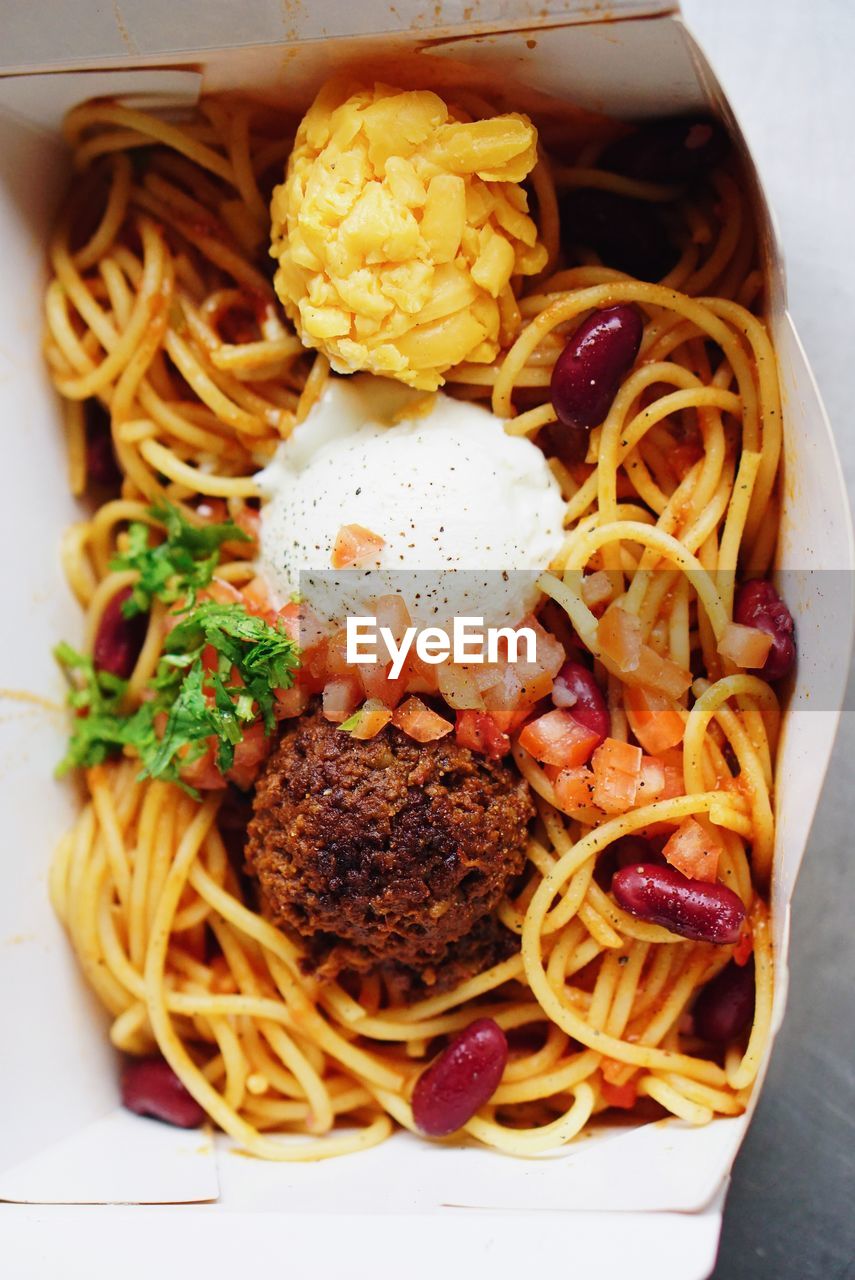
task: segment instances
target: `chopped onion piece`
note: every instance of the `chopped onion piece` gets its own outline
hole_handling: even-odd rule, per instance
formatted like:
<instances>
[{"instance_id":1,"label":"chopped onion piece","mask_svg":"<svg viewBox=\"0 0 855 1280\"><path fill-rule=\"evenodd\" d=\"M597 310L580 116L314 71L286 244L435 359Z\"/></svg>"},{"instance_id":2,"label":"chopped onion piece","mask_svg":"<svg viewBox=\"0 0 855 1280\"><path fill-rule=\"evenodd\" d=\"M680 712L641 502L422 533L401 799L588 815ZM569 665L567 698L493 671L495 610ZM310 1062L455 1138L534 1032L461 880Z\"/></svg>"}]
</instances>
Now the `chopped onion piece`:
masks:
<instances>
[{"instance_id":1,"label":"chopped onion piece","mask_svg":"<svg viewBox=\"0 0 855 1280\"><path fill-rule=\"evenodd\" d=\"M620 672L625 673L635 671L638 666L643 645L641 621L638 617L627 612L619 606L611 605L599 621L597 631L598 640L603 654L614 663Z\"/></svg>"},{"instance_id":2,"label":"chopped onion piece","mask_svg":"<svg viewBox=\"0 0 855 1280\"><path fill-rule=\"evenodd\" d=\"M762 668L767 658L773 642L773 635L754 627L732 622L727 624L718 643L717 651L723 657L746 669L757 669Z\"/></svg>"},{"instance_id":3,"label":"chopped onion piece","mask_svg":"<svg viewBox=\"0 0 855 1280\"><path fill-rule=\"evenodd\" d=\"M347 720L355 711L362 697L362 687L356 676L341 676L328 681L323 690L322 699L322 709L324 717L331 722L340 724Z\"/></svg>"},{"instance_id":4,"label":"chopped onion piece","mask_svg":"<svg viewBox=\"0 0 855 1280\"><path fill-rule=\"evenodd\" d=\"M582 578L581 595L583 601L589 609L594 610L609 603L613 597L613 586L608 573L603 570L599 570Z\"/></svg>"},{"instance_id":5,"label":"chopped onion piece","mask_svg":"<svg viewBox=\"0 0 855 1280\"><path fill-rule=\"evenodd\" d=\"M642 645L636 669L630 673L630 682L662 693L675 700L681 697L689 688L692 682L691 672L681 667L670 659L664 657L647 645Z\"/></svg>"},{"instance_id":6,"label":"chopped onion piece","mask_svg":"<svg viewBox=\"0 0 855 1280\"><path fill-rule=\"evenodd\" d=\"M438 665L437 681L440 694L451 707L462 710L483 710L485 706L484 699L479 689L478 682L472 673L465 666L448 661Z\"/></svg>"}]
</instances>

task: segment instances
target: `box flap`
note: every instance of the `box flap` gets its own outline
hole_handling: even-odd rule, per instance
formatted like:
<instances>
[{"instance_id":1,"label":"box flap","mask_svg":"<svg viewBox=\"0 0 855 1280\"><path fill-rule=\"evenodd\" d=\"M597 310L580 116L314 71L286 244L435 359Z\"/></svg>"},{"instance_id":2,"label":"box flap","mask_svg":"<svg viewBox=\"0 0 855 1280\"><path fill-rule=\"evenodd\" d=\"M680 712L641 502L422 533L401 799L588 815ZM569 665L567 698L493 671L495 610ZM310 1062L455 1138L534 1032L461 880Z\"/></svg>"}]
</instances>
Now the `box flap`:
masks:
<instances>
[{"instance_id":1,"label":"box flap","mask_svg":"<svg viewBox=\"0 0 855 1280\"><path fill-rule=\"evenodd\" d=\"M359 1154L357 1177L351 1159L279 1165L273 1174L264 1162L238 1157L225 1139L216 1141L222 1203L232 1209L276 1210L286 1203L291 1212L310 1214L329 1207L365 1214L396 1214L444 1209L620 1213L700 1213L718 1197L748 1123L746 1116L719 1119L699 1130L674 1119L638 1126L621 1126L585 1134L568 1146L533 1159L512 1158L473 1144L427 1144L407 1133L397 1133L387 1144Z\"/></svg>"},{"instance_id":2,"label":"box flap","mask_svg":"<svg viewBox=\"0 0 855 1280\"><path fill-rule=\"evenodd\" d=\"M342 4L339 0L314 0L310 3L270 0L243 0L238 9L229 4L212 4L199 0L123 0L107 6L99 0L75 0L74 5L58 6L54 0L33 0L9 7L4 15L0 71L29 70L96 59L102 64L113 59L143 58L198 50L410 31L425 33L535 27L572 22L600 22L667 12L677 7L674 0L500 0L440 0L422 8L408 3L396 5L388 0L365 0L359 5Z\"/></svg>"},{"instance_id":3,"label":"box flap","mask_svg":"<svg viewBox=\"0 0 855 1280\"><path fill-rule=\"evenodd\" d=\"M186 1206L181 1209L141 1208L41 1209L6 1205L3 1214L5 1255L15 1259L15 1280L43 1280L46 1275L61 1275L64 1280L100 1280L120 1274L122 1280L147 1280L191 1267L196 1276L245 1276L256 1259L271 1259L277 1272L289 1277L346 1275L349 1280L371 1280L405 1271L408 1280L431 1280L444 1275L529 1276L536 1273L591 1274L602 1280L706 1280L714 1265L721 1215L721 1200L704 1215L643 1215L520 1213L412 1213L383 1219L353 1212L346 1202L332 1232L319 1215L293 1213L284 1195L276 1213L229 1212L216 1206Z\"/></svg>"},{"instance_id":4,"label":"box flap","mask_svg":"<svg viewBox=\"0 0 855 1280\"><path fill-rule=\"evenodd\" d=\"M709 94L693 46L682 23L665 14L644 22L604 23L555 28L539 34L524 30L508 30L491 34L474 34L431 45L425 52L430 56L449 57L492 70L557 98L569 98L575 105L608 115L632 119L694 111L708 107ZM541 44L548 44L549 56L544 58Z\"/></svg>"},{"instance_id":5,"label":"box flap","mask_svg":"<svg viewBox=\"0 0 855 1280\"><path fill-rule=\"evenodd\" d=\"M61 1204L117 1204L184 1203L216 1200L219 1192L212 1136L198 1130L183 1130L137 1117L119 1108L101 1120L40 1152L0 1175L0 1200L30 1203Z\"/></svg>"},{"instance_id":6,"label":"box flap","mask_svg":"<svg viewBox=\"0 0 855 1280\"><path fill-rule=\"evenodd\" d=\"M160 109L183 105L194 105L198 98L203 77L197 72L177 69L161 68L102 71L56 72L51 74L0 78L0 109L32 127L54 132L58 130L67 111L81 102L98 97L121 98L141 110L155 105Z\"/></svg>"},{"instance_id":7,"label":"box flap","mask_svg":"<svg viewBox=\"0 0 855 1280\"><path fill-rule=\"evenodd\" d=\"M55 206L66 180L66 159L56 139L33 127L33 111L41 125L57 126L64 111L97 84L96 92L114 92L115 78L77 77L56 76L54 85L0 82L0 238L5 245L4 288L9 305L0 317L0 414L26 446L16 449L16 477L3 508L2 523L7 548L19 548L23 529L32 562L12 552L4 561L5 583L15 598L15 626L6 626L3 636L3 684L16 686L0 690L0 783L3 793L3 891L0 895L0 985L5 1023L20 1032L5 1037L3 1046L0 1166L6 1172L68 1140L71 1151L88 1149L90 1129L117 1107L115 1054L104 1032L104 1018L70 959L67 940L49 902L46 868L54 845L73 814L73 790L51 782L52 767L62 754L66 728L60 705L65 690L50 647L60 635L77 640L82 620L63 577L57 553L57 520L66 526L80 517L57 452L59 415L55 397L45 377L40 344L46 247ZM51 1199L58 1184L52 1155L46 1165L36 1160L0 1194ZM179 82L172 71L134 76L133 87L150 92L156 81L174 95ZM32 643L43 627L52 634L51 642ZM65 1182L57 1198L76 1198ZM33 505L36 492L47 516ZM95 1034L81 1034L81 1026L89 1026ZM102 1161L99 1177L112 1166ZM82 1157L71 1164L90 1167ZM208 1181L198 1194L208 1197Z\"/></svg>"}]
</instances>

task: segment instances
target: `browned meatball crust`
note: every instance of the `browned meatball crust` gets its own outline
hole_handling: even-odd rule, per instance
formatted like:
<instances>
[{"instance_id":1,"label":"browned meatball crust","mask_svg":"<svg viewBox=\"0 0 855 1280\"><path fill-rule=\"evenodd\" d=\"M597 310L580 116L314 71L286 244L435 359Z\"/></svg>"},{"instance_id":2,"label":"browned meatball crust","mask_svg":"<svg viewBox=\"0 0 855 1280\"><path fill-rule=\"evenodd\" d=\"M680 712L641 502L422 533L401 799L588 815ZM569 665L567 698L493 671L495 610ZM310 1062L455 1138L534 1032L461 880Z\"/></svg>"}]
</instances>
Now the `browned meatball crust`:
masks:
<instances>
[{"instance_id":1,"label":"browned meatball crust","mask_svg":"<svg viewBox=\"0 0 855 1280\"><path fill-rule=\"evenodd\" d=\"M357 741L315 712L286 727L257 785L246 849L247 868L258 879L264 912L274 922L308 941L311 960L324 977L346 969L398 975L404 987L442 989L504 957L513 949L513 937L489 915L524 864L527 826L534 812L526 783L511 766L478 755L447 738L420 745L392 726L370 741Z\"/></svg>"},{"instance_id":2,"label":"browned meatball crust","mask_svg":"<svg viewBox=\"0 0 855 1280\"><path fill-rule=\"evenodd\" d=\"M436 963L425 967L406 966L394 961L371 965L368 970L379 973L394 1001L410 1002L452 990L468 979L503 961L519 949L519 938L501 923L495 913L490 913L474 923L464 937L447 945ZM350 944L340 943L328 950L316 942L311 947L311 952L319 957L311 962L317 976L335 976L342 971L354 968L349 956Z\"/></svg>"}]
</instances>

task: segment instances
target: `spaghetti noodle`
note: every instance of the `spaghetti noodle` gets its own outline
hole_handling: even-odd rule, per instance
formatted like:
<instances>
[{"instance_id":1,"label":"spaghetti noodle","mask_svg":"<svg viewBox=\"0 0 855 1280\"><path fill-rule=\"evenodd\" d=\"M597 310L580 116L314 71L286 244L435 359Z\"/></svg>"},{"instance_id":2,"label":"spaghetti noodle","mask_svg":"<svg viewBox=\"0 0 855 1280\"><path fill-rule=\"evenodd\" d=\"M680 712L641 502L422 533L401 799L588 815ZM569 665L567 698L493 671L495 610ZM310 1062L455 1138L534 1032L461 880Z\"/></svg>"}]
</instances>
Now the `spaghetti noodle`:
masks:
<instances>
[{"instance_id":1,"label":"spaghetti noodle","mask_svg":"<svg viewBox=\"0 0 855 1280\"><path fill-rule=\"evenodd\" d=\"M732 619L734 574L766 572L776 543L781 414L774 353L761 315L763 286L754 228L735 173L722 167L701 196L599 168L597 143L569 163L541 155L531 180L548 267L503 304L503 354L491 365L461 365L447 375L453 395L488 402L512 433L535 435L557 422L547 390L568 329L593 309L631 302L645 318L641 353L580 465L551 461L568 504L564 549L543 580L546 626L576 633L608 687L613 739L628 740L624 674L603 646L583 571L604 575L657 654L701 673L682 702L682 793L611 816L587 804L558 806L554 777L517 743L513 754L538 803L525 876L497 912L520 942L515 955L443 993L402 1005L369 973L352 985L307 974L301 947L251 908L228 856L215 792L199 802L171 783L140 779L134 758L108 760L86 770L86 801L52 864L51 895L88 981L110 1014L112 1043L127 1054L161 1053L214 1123L250 1153L275 1160L314 1160L367 1148L414 1123L409 1098L434 1040L489 1015L517 1044L494 1098L464 1126L474 1140L525 1157L570 1141L600 1112L638 1096L693 1124L743 1111L770 1028L773 972L766 893L773 849L772 779L779 706L769 683L729 665L717 647ZM134 571L110 568L131 521L155 522L150 507L167 501L196 523L210 512L251 523L255 473L309 411L329 374L325 357L307 353L283 318L265 270L269 192L290 151L280 111L250 99L209 99L181 125L106 101L77 107L65 125L78 177L50 247L46 350L51 375L64 403L72 490L87 488L87 401L104 406L123 479L121 492L67 532L62 554L70 585L84 610L90 650L109 602L135 581ZM748 914L756 977L755 1013L749 1036L716 1061L685 1017L697 993L729 963L735 948L687 940L621 909L594 876L599 858L624 837L653 828L672 829L689 816L710 825L722 847L720 878L735 890ZM675 266L657 284L631 279L585 250L566 258L573 231L560 225L561 192L582 187L653 203L672 202L686 231ZM168 624L166 607L155 601L126 695L137 704L157 666ZM252 543L225 545L217 576L238 590L253 580Z\"/></svg>"}]
</instances>

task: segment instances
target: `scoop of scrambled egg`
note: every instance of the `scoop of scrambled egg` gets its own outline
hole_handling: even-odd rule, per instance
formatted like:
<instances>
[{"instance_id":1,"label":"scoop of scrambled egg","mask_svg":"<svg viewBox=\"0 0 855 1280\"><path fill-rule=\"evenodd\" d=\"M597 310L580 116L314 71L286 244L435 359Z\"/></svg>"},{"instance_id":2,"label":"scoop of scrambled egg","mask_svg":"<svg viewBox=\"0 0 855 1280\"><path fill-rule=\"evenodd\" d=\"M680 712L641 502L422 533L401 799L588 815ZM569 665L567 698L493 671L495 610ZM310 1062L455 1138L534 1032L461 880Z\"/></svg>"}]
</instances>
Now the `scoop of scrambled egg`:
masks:
<instances>
[{"instance_id":1,"label":"scoop of scrambled egg","mask_svg":"<svg viewBox=\"0 0 855 1280\"><path fill-rule=\"evenodd\" d=\"M279 261L274 285L304 344L324 352L337 372L371 371L429 391L443 384L443 373L461 361L491 362L499 352L500 302L513 274L535 274L544 268L548 254L538 238L521 182L536 164L537 131L525 115L515 114L474 121L430 91L403 91L377 83L372 88L334 81L325 86L300 124L284 181L272 194L272 255Z\"/></svg>"}]
</instances>

